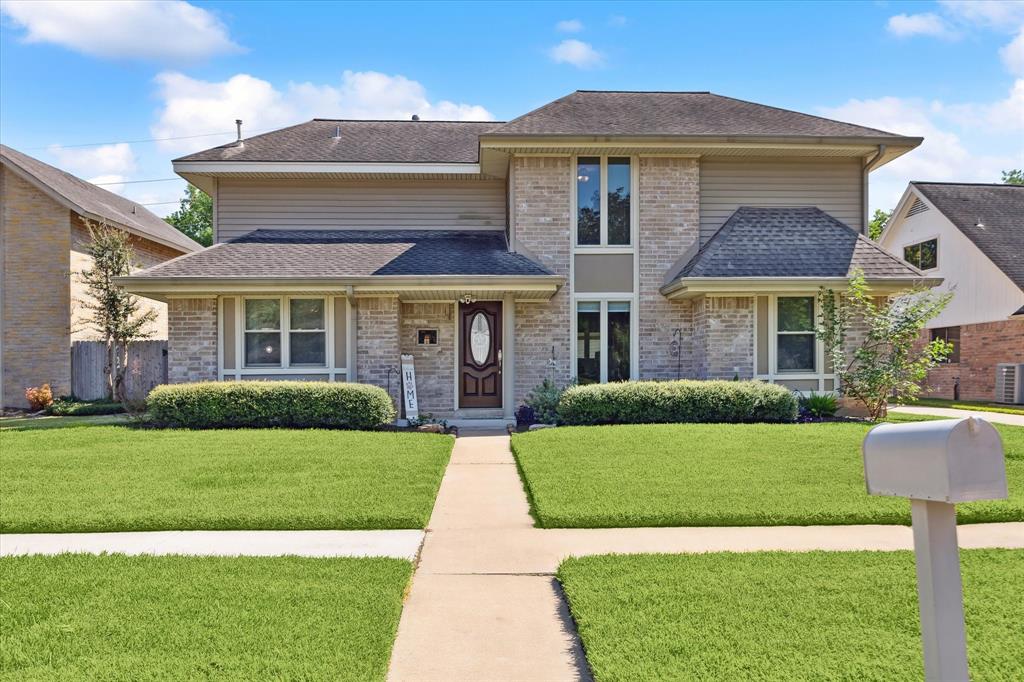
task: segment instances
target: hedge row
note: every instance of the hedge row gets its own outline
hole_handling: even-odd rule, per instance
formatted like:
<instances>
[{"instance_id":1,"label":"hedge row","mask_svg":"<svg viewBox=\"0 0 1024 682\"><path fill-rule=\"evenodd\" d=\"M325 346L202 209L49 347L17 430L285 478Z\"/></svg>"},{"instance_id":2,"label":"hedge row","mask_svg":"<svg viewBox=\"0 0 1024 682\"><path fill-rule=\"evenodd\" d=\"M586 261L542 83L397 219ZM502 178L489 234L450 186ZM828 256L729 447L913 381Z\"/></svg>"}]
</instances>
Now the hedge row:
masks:
<instances>
[{"instance_id":1,"label":"hedge row","mask_svg":"<svg viewBox=\"0 0 1024 682\"><path fill-rule=\"evenodd\" d=\"M565 390L558 403L558 417L562 423L571 425L702 422L793 422L798 415L798 400L786 387L754 381L705 381L679 380L665 382L641 381L575 386Z\"/></svg>"},{"instance_id":2,"label":"hedge row","mask_svg":"<svg viewBox=\"0 0 1024 682\"><path fill-rule=\"evenodd\" d=\"M166 385L158 386L148 395L147 408L153 421L162 426L202 429L209 428L267 428L271 427L373 429L392 422L397 414L388 394L380 387L354 383L242 381Z\"/></svg>"}]
</instances>

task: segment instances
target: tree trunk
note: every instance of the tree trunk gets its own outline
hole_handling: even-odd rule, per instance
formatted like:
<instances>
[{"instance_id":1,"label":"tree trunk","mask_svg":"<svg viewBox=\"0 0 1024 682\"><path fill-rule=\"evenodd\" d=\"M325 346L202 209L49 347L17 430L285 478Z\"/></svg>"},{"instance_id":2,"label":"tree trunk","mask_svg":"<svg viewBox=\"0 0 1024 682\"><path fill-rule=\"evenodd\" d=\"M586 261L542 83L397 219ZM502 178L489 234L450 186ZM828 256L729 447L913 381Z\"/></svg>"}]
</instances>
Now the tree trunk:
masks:
<instances>
[{"instance_id":1,"label":"tree trunk","mask_svg":"<svg viewBox=\"0 0 1024 682\"><path fill-rule=\"evenodd\" d=\"M113 391L113 397L124 405L128 404L126 392L125 379L127 360L127 344L123 343L115 343L116 354Z\"/></svg>"},{"instance_id":2,"label":"tree trunk","mask_svg":"<svg viewBox=\"0 0 1024 682\"><path fill-rule=\"evenodd\" d=\"M104 368L104 372L106 377L107 391L107 395L108 399L113 400L115 396L114 370L116 349L113 340L109 334L105 338L107 353L106 364Z\"/></svg>"}]
</instances>

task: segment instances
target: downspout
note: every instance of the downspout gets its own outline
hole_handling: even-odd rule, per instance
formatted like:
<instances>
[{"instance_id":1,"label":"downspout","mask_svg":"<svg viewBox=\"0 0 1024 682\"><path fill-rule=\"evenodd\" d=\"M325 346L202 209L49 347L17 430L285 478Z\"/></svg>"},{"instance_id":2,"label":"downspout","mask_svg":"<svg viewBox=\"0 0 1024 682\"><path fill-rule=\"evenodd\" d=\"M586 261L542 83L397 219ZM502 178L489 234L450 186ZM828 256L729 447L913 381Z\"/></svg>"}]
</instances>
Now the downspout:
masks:
<instances>
[{"instance_id":1,"label":"downspout","mask_svg":"<svg viewBox=\"0 0 1024 682\"><path fill-rule=\"evenodd\" d=\"M863 217L861 234L869 235L869 225L871 218L869 214L869 174L877 165L879 161L884 155L888 146L884 144L879 144L877 151L872 158L865 162L862 172L862 213Z\"/></svg>"}]
</instances>

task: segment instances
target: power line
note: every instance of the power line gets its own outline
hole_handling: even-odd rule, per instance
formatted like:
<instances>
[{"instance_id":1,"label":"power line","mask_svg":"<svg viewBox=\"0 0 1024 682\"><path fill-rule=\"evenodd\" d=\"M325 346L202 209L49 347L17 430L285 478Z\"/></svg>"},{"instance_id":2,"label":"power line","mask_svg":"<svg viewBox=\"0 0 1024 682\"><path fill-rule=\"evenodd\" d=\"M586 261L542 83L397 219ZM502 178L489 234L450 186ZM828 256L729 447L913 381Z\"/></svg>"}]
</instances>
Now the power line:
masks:
<instances>
[{"instance_id":1,"label":"power line","mask_svg":"<svg viewBox=\"0 0 1024 682\"><path fill-rule=\"evenodd\" d=\"M162 182L176 180L184 180L179 177L171 177L173 178L148 179L125 181L117 181L97 183L90 183L99 186L105 186L113 185L134 184L143 183Z\"/></svg>"},{"instance_id":2,"label":"power line","mask_svg":"<svg viewBox=\"0 0 1024 682\"><path fill-rule=\"evenodd\" d=\"M25 148L22 151L47 150L54 146L65 149L122 144L137 144L153 142L182 140L225 135L234 135L237 131L228 131L224 132L220 132L183 136L129 140L83 143L66 145L57 143L45 146ZM252 131L248 134L253 135L267 132L274 129L264 129L262 130Z\"/></svg>"},{"instance_id":3,"label":"power line","mask_svg":"<svg viewBox=\"0 0 1024 682\"><path fill-rule=\"evenodd\" d=\"M144 206L152 206L161 205L176 204L180 203L179 199L174 201L166 201L160 202L142 203L137 205Z\"/></svg>"}]
</instances>

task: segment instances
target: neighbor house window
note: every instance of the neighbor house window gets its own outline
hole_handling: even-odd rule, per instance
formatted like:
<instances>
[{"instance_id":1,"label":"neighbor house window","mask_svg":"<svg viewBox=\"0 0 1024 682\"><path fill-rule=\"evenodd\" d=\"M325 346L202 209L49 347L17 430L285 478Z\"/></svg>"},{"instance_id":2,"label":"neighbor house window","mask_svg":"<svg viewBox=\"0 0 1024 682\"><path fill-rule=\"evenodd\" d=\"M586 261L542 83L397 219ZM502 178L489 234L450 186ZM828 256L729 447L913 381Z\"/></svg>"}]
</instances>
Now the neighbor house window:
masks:
<instances>
[{"instance_id":1,"label":"neighbor house window","mask_svg":"<svg viewBox=\"0 0 1024 682\"><path fill-rule=\"evenodd\" d=\"M290 311L289 340L290 366L324 366L326 361L326 320L324 299L315 298L313 299L290 299L289 304Z\"/></svg>"},{"instance_id":2,"label":"neighbor house window","mask_svg":"<svg viewBox=\"0 0 1024 682\"><path fill-rule=\"evenodd\" d=\"M326 307L324 298L296 298L290 299L268 298L245 298L244 314L245 367L322 367L326 365ZM287 359L283 349L283 342L287 338Z\"/></svg>"},{"instance_id":3,"label":"neighbor house window","mask_svg":"<svg viewBox=\"0 0 1024 682\"><path fill-rule=\"evenodd\" d=\"M776 363L778 372L816 372L816 348L814 328L814 319L815 303L813 297L777 297L777 346Z\"/></svg>"},{"instance_id":4,"label":"neighbor house window","mask_svg":"<svg viewBox=\"0 0 1024 682\"><path fill-rule=\"evenodd\" d=\"M628 301L579 301L576 307L576 366L577 381L581 384L599 383L605 381L624 381L631 379L631 307Z\"/></svg>"},{"instance_id":5,"label":"neighbor house window","mask_svg":"<svg viewBox=\"0 0 1024 682\"><path fill-rule=\"evenodd\" d=\"M952 344L952 350L949 356L943 361L946 363L960 363L960 326L954 326L952 327L936 328L931 330L931 340L942 340Z\"/></svg>"},{"instance_id":6,"label":"neighbor house window","mask_svg":"<svg viewBox=\"0 0 1024 682\"><path fill-rule=\"evenodd\" d=\"M245 363L247 367L279 367L281 363L281 299L245 299Z\"/></svg>"},{"instance_id":7,"label":"neighbor house window","mask_svg":"<svg viewBox=\"0 0 1024 682\"><path fill-rule=\"evenodd\" d=\"M631 242L631 188L632 182L631 161L630 157L578 157L577 162L577 197L576 232L577 246L629 246Z\"/></svg>"},{"instance_id":8,"label":"neighbor house window","mask_svg":"<svg viewBox=\"0 0 1024 682\"><path fill-rule=\"evenodd\" d=\"M904 247L904 260L921 270L927 270L937 268L937 239L931 239Z\"/></svg>"}]
</instances>

